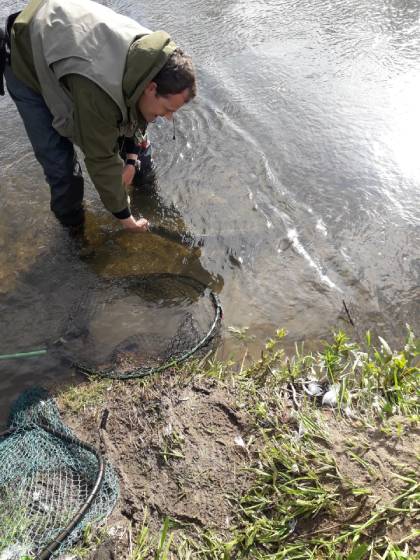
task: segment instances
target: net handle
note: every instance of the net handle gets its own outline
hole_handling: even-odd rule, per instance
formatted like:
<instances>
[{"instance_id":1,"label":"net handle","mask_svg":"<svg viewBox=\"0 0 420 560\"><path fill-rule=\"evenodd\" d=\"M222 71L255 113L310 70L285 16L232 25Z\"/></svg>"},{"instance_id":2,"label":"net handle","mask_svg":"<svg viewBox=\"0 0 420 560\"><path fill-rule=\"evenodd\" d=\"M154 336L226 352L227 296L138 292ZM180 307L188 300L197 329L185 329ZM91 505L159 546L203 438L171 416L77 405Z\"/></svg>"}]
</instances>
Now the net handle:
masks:
<instances>
[{"instance_id":1,"label":"net handle","mask_svg":"<svg viewBox=\"0 0 420 560\"><path fill-rule=\"evenodd\" d=\"M36 560L48 560L52 555L69 535L87 512L91 504L98 493L103 481L105 470L105 461L101 454L91 445L47 426L42 423L23 428L26 429L33 429L36 427L40 427L48 433L69 443L76 444L93 453L97 458L99 467L97 477L93 487L85 502L78 511L73 518L68 524L51 543L44 547L40 553L36 556ZM0 437L6 437L22 429L18 427L12 427L1 433Z\"/></svg>"}]
</instances>

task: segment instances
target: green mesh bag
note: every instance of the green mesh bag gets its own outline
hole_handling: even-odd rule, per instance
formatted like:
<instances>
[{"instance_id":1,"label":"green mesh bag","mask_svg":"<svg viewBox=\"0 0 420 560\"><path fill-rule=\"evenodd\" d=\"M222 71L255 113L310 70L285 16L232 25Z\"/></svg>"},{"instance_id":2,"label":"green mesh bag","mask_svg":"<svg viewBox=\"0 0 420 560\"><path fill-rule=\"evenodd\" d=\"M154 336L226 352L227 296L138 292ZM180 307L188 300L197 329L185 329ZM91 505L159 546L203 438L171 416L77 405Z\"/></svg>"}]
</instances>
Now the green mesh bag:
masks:
<instances>
[{"instance_id":1,"label":"green mesh bag","mask_svg":"<svg viewBox=\"0 0 420 560\"><path fill-rule=\"evenodd\" d=\"M0 435L0 560L17 560L23 558L35 558L42 560L59 555L73 546L81 537L85 527L89 525L95 526L103 522L111 512L118 498L118 481L113 469L93 447L77 439L61 420L56 404L46 390L36 388L23 393L14 404L9 421L9 429Z\"/></svg>"}]
</instances>

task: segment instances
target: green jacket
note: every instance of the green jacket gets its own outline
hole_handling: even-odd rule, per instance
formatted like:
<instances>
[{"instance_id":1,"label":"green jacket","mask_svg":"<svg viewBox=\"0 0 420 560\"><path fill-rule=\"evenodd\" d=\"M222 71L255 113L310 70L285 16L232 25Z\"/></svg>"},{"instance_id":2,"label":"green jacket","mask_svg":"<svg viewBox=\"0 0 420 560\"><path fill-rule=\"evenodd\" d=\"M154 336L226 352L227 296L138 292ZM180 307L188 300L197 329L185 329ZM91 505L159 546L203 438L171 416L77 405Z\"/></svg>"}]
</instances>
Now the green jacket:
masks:
<instances>
[{"instance_id":1,"label":"green jacket","mask_svg":"<svg viewBox=\"0 0 420 560\"><path fill-rule=\"evenodd\" d=\"M123 164L118 152L118 139L121 134L122 113L118 105L100 86L81 74L71 73L61 77L60 83L64 86L72 101L74 127L72 140L83 150L87 169L105 207L114 214L127 209L127 195L121 179ZM155 32L141 37L133 42L128 50L122 84L123 97L130 119L136 126L135 136L140 137L144 134L147 125L137 108L138 99L147 85L164 65L169 56L176 47L165 32ZM15 75L30 87L41 94L41 86L35 67L31 43L30 22L45 0L32 0L15 21L12 30L11 64Z\"/></svg>"}]
</instances>

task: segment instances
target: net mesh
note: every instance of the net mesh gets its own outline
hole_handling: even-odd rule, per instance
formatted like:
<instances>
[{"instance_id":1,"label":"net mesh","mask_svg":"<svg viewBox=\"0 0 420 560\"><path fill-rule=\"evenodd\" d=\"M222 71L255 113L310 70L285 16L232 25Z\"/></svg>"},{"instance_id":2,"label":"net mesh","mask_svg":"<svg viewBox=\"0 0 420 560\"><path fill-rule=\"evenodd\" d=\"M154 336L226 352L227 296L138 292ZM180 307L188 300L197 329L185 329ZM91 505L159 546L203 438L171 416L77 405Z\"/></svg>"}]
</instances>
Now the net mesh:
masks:
<instances>
[{"instance_id":1,"label":"net mesh","mask_svg":"<svg viewBox=\"0 0 420 560\"><path fill-rule=\"evenodd\" d=\"M118 480L112 467L106 463L102 480L98 481L100 470L100 458L93 448L77 439L63 423L54 400L43 389L33 389L22 394L13 407L9 422L10 431L0 436L0 560L13 560L25 557L34 558L53 542L71 523L90 497L94 487L99 487L86 512L60 544L53 555L59 555L73 546L81 537L85 526L102 523L111 512L118 497Z\"/></svg>"},{"instance_id":2,"label":"net mesh","mask_svg":"<svg viewBox=\"0 0 420 560\"><path fill-rule=\"evenodd\" d=\"M73 314L64 337L67 356L83 372L107 377L120 378L141 377L162 369L193 355L196 357L208 352L218 338L221 315L221 308L217 298L206 286L191 278L169 274L102 281L93 287Z\"/></svg>"}]
</instances>

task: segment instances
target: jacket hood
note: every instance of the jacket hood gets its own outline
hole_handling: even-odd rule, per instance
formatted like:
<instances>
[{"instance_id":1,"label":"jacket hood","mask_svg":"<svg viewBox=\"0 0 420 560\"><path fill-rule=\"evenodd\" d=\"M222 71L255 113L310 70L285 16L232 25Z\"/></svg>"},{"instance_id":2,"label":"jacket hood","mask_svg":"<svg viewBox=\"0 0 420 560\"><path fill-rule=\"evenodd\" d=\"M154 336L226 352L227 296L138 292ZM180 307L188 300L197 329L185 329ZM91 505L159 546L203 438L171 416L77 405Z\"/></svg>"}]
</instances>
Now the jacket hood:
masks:
<instances>
[{"instance_id":1,"label":"jacket hood","mask_svg":"<svg viewBox=\"0 0 420 560\"><path fill-rule=\"evenodd\" d=\"M123 78L123 91L131 115L136 117L138 121L144 120L137 109L137 103L139 98L147 85L157 74L162 68L171 54L175 50L176 46L167 33L163 31L156 31L136 39L132 44L128 52L126 66Z\"/></svg>"}]
</instances>

